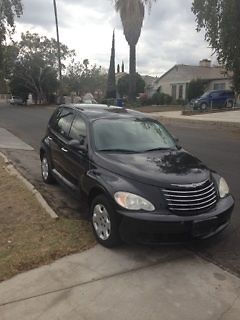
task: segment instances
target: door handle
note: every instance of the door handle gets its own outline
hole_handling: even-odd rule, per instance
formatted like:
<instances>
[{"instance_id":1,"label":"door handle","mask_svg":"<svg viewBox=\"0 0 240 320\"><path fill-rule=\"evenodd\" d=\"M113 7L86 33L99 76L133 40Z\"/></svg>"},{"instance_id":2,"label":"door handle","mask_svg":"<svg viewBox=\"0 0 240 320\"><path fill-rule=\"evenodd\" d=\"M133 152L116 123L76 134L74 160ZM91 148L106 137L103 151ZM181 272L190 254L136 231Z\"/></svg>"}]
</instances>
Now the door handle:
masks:
<instances>
[{"instance_id":1,"label":"door handle","mask_svg":"<svg viewBox=\"0 0 240 320\"><path fill-rule=\"evenodd\" d=\"M64 148L61 148L62 151L66 153L68 152L68 150Z\"/></svg>"}]
</instances>

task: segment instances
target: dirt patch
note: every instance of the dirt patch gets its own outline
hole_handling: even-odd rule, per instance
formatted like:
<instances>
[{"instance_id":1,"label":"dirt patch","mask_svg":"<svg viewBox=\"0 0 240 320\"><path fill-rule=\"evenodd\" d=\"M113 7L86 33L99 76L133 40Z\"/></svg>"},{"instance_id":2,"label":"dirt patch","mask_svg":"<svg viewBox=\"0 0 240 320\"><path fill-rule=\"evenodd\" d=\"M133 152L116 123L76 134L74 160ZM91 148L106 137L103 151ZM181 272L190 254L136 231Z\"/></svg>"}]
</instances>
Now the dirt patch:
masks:
<instances>
[{"instance_id":1,"label":"dirt patch","mask_svg":"<svg viewBox=\"0 0 240 320\"><path fill-rule=\"evenodd\" d=\"M80 219L70 219L61 217L57 220L53 220L42 208L34 197L16 177L10 176L4 168L4 163L0 158L0 261L0 281L5 280L20 272L28 270L41 265L47 264L59 258L67 255L85 250L93 246L95 242L90 225L86 220Z\"/></svg>"}]
</instances>

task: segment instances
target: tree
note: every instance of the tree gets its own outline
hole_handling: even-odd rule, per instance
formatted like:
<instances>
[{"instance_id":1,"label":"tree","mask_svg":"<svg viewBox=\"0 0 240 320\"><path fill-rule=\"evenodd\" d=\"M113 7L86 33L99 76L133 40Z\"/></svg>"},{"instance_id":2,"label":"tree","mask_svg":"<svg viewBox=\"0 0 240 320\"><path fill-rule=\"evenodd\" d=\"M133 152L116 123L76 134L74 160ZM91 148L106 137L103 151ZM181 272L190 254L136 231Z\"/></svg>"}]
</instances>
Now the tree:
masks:
<instances>
[{"instance_id":1,"label":"tree","mask_svg":"<svg viewBox=\"0 0 240 320\"><path fill-rule=\"evenodd\" d=\"M14 21L15 17L19 17L22 15L23 11L21 0L1 0L0 9L0 47L6 38L6 33L14 31L14 27L15 27Z\"/></svg>"},{"instance_id":2,"label":"tree","mask_svg":"<svg viewBox=\"0 0 240 320\"><path fill-rule=\"evenodd\" d=\"M240 0L216 0L212 1L206 0L193 0L192 10L196 17L197 27L197 32L205 28L205 38L213 49L217 56L219 63L225 66L227 70L233 72L233 82L236 92L240 93L240 21Z\"/></svg>"},{"instance_id":3,"label":"tree","mask_svg":"<svg viewBox=\"0 0 240 320\"><path fill-rule=\"evenodd\" d=\"M193 80L189 83L187 91L187 95L188 101L190 101L195 98L199 97L204 93L206 86L206 81L205 81L201 79L195 79L197 80Z\"/></svg>"},{"instance_id":4,"label":"tree","mask_svg":"<svg viewBox=\"0 0 240 320\"><path fill-rule=\"evenodd\" d=\"M15 25L14 22L15 16L20 17L23 11L22 12L22 7L21 0L1 0L0 3L0 91L5 85L5 74L4 69L6 56L6 52L5 48L6 48L3 44L6 39L6 34L9 33L9 34L13 33Z\"/></svg>"},{"instance_id":5,"label":"tree","mask_svg":"<svg viewBox=\"0 0 240 320\"><path fill-rule=\"evenodd\" d=\"M145 14L145 5L150 9L153 1L157 0L114 0L115 4L116 11L120 13L122 23L125 37L128 43L130 48L129 67L129 73L130 77L129 86L129 101L135 101L136 84L136 80L135 76L136 72L136 46L140 36L144 18Z\"/></svg>"},{"instance_id":6,"label":"tree","mask_svg":"<svg viewBox=\"0 0 240 320\"><path fill-rule=\"evenodd\" d=\"M118 93L119 93L121 97L122 97L129 94L129 84L130 76L127 74L125 75L119 79L117 86ZM135 96L140 93L143 93L145 88L145 82L143 78L137 73L135 75L136 89L134 93L134 97Z\"/></svg>"},{"instance_id":7,"label":"tree","mask_svg":"<svg viewBox=\"0 0 240 320\"><path fill-rule=\"evenodd\" d=\"M89 60L85 59L83 63L77 62L72 63L68 66L66 74L64 78L64 84L65 94L70 95L73 91L79 96L83 95L86 93L90 92L94 94L95 91L102 92L102 93L106 91L107 73L103 72L102 68L96 65L90 65ZM87 68L85 62L88 61Z\"/></svg>"},{"instance_id":8,"label":"tree","mask_svg":"<svg viewBox=\"0 0 240 320\"><path fill-rule=\"evenodd\" d=\"M107 86L106 97L108 99L112 98L115 99L116 97L116 86L115 67L115 32L113 32L112 45L111 53L110 64L108 74Z\"/></svg>"},{"instance_id":9,"label":"tree","mask_svg":"<svg viewBox=\"0 0 240 320\"><path fill-rule=\"evenodd\" d=\"M18 48L14 45L3 45L2 48L2 67L0 70L0 88L1 88L0 92L7 93L9 92L9 89L7 83L10 79L13 73L14 64L17 58L18 54Z\"/></svg>"},{"instance_id":10,"label":"tree","mask_svg":"<svg viewBox=\"0 0 240 320\"><path fill-rule=\"evenodd\" d=\"M17 93L22 91L25 96L26 91L33 94L36 102L38 101L42 103L49 101L49 96L57 90L58 86L57 73L58 67L57 45L57 41L53 39L49 39L46 37L42 37L35 33L33 34L27 32L26 34L22 34L21 40L17 45L18 51L18 55L14 65L13 75L12 76L10 85L13 93ZM74 52L70 50L64 45L60 43L61 49L61 60L63 61L73 56ZM64 70L65 66L63 63L62 67Z\"/></svg>"}]
</instances>

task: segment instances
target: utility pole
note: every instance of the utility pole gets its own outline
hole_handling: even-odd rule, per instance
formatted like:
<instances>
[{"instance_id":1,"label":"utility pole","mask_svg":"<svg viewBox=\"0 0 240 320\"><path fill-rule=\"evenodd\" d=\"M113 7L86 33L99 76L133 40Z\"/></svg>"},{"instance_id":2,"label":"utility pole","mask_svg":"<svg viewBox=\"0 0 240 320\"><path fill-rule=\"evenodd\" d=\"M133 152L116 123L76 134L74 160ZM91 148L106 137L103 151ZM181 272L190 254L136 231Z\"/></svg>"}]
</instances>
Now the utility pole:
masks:
<instances>
[{"instance_id":1,"label":"utility pole","mask_svg":"<svg viewBox=\"0 0 240 320\"><path fill-rule=\"evenodd\" d=\"M59 88L59 92L60 104L64 103L63 102L63 91L62 76L62 72L61 57L61 53L60 44L59 35L58 18L57 9L56 0L53 0L54 9L55 17L56 26L57 42L57 47L58 51L57 53L58 57L58 61L59 77L59 81L60 83Z\"/></svg>"}]
</instances>

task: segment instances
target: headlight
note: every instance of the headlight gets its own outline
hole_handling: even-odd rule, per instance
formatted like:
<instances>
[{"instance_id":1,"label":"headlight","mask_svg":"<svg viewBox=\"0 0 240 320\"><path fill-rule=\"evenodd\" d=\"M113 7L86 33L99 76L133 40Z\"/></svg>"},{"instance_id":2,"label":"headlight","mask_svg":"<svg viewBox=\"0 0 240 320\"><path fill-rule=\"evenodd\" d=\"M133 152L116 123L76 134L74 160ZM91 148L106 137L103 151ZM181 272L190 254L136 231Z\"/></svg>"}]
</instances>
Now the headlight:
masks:
<instances>
[{"instance_id":1,"label":"headlight","mask_svg":"<svg viewBox=\"0 0 240 320\"><path fill-rule=\"evenodd\" d=\"M220 178L218 187L219 189L219 194L221 198L223 198L227 195L229 194L229 188L227 183L224 178Z\"/></svg>"},{"instance_id":2,"label":"headlight","mask_svg":"<svg viewBox=\"0 0 240 320\"><path fill-rule=\"evenodd\" d=\"M155 208L150 202L143 198L137 195L126 192L118 192L114 194L114 197L117 203L122 207L129 210L138 210L153 211L156 209Z\"/></svg>"}]
</instances>

